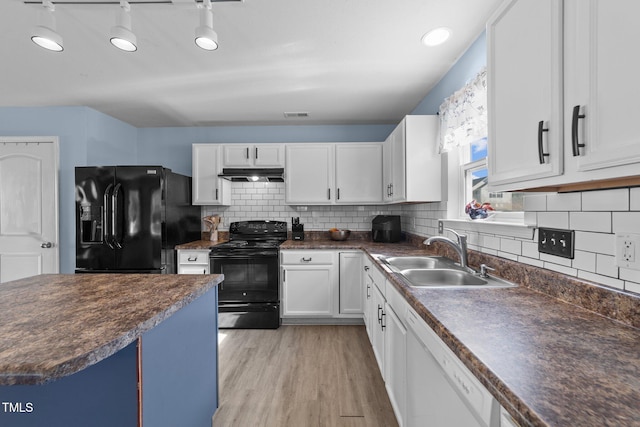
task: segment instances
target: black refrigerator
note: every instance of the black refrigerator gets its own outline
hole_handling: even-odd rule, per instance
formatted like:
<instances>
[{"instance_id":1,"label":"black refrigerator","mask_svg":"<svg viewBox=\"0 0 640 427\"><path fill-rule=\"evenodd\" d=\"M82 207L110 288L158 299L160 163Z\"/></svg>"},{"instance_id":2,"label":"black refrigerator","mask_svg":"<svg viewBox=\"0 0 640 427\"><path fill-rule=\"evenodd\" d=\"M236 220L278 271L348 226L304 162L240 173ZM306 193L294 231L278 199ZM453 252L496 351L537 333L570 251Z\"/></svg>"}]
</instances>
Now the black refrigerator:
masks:
<instances>
[{"instance_id":1,"label":"black refrigerator","mask_svg":"<svg viewBox=\"0 0 640 427\"><path fill-rule=\"evenodd\" d=\"M76 241L76 273L176 273L175 245L201 239L200 207L191 205L191 177L174 173L169 169L158 166L75 167Z\"/></svg>"}]
</instances>

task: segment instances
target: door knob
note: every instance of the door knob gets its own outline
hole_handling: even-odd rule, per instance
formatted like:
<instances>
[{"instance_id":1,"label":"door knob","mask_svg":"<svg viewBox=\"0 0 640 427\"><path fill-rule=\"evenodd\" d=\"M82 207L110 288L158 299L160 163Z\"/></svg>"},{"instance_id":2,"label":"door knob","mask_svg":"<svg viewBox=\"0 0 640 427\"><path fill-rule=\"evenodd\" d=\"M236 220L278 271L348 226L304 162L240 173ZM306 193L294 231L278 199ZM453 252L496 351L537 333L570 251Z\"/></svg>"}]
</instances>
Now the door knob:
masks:
<instances>
[{"instance_id":1,"label":"door knob","mask_svg":"<svg viewBox=\"0 0 640 427\"><path fill-rule=\"evenodd\" d=\"M44 242L41 244L41 248L51 248L53 246L51 242Z\"/></svg>"}]
</instances>

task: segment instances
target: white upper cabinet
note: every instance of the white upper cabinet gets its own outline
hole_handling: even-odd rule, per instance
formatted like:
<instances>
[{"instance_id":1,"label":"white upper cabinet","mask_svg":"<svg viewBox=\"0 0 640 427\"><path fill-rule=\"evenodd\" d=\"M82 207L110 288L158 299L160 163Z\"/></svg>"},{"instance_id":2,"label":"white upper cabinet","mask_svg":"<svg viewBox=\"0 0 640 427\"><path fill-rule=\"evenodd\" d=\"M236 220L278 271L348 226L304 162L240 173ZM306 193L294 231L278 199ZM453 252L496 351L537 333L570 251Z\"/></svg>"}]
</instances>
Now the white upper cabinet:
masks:
<instances>
[{"instance_id":1,"label":"white upper cabinet","mask_svg":"<svg viewBox=\"0 0 640 427\"><path fill-rule=\"evenodd\" d=\"M562 2L557 0L510 0L487 25L488 63L489 164L491 185L505 184L524 180L558 175L562 173L562 141L563 135L562 110Z\"/></svg>"},{"instance_id":2,"label":"white upper cabinet","mask_svg":"<svg viewBox=\"0 0 640 427\"><path fill-rule=\"evenodd\" d=\"M442 183L441 172L442 157L438 152L438 139L439 121L437 116L428 116L417 115L413 116L406 116L390 135L384 143L383 152L383 195L384 201L389 203L404 202L419 202L438 201L442 200Z\"/></svg>"},{"instance_id":3,"label":"white upper cabinet","mask_svg":"<svg viewBox=\"0 0 640 427\"><path fill-rule=\"evenodd\" d=\"M488 55L489 117L489 183L493 191L528 189L568 190L625 185L640 181L640 136L632 124L640 111L636 100L640 97L640 87L635 82L635 71L640 65L640 57L632 54L640 37L640 28L635 21L640 11L640 2L632 0L508 0L487 24Z\"/></svg>"},{"instance_id":4,"label":"white upper cabinet","mask_svg":"<svg viewBox=\"0 0 640 427\"><path fill-rule=\"evenodd\" d=\"M287 144L285 150L286 166L285 170L286 204L378 204L382 202L382 143L307 143L305 144Z\"/></svg>"},{"instance_id":5,"label":"white upper cabinet","mask_svg":"<svg viewBox=\"0 0 640 427\"><path fill-rule=\"evenodd\" d=\"M258 144L254 145L236 144L226 144L222 146L222 154L223 158L222 163L222 168L238 168L261 167L284 167L284 144Z\"/></svg>"},{"instance_id":6,"label":"white upper cabinet","mask_svg":"<svg viewBox=\"0 0 640 427\"><path fill-rule=\"evenodd\" d=\"M382 199L382 145L378 143L367 144L361 143L337 144L335 148L335 180L336 184L335 203L381 203Z\"/></svg>"},{"instance_id":7,"label":"white upper cabinet","mask_svg":"<svg viewBox=\"0 0 640 427\"><path fill-rule=\"evenodd\" d=\"M231 205L231 182L217 177L221 171L220 152L220 146L212 144L192 144L192 205Z\"/></svg>"},{"instance_id":8,"label":"white upper cabinet","mask_svg":"<svg viewBox=\"0 0 640 427\"><path fill-rule=\"evenodd\" d=\"M287 144L285 151L286 164L285 175L285 198L287 204L329 204L333 199L332 191L334 186L334 160L334 146L330 144L310 144Z\"/></svg>"},{"instance_id":9,"label":"white upper cabinet","mask_svg":"<svg viewBox=\"0 0 640 427\"><path fill-rule=\"evenodd\" d=\"M631 167L614 169L613 176L640 175L640 133L635 126L640 115L640 87L637 83L640 58L637 53L640 36L640 26L637 21L640 16L640 2L633 0L565 0L565 129L565 157L570 158L577 154L571 165L567 164L566 173L571 174L575 171L584 172L635 164ZM613 174L604 174L593 178L609 178Z\"/></svg>"}]
</instances>

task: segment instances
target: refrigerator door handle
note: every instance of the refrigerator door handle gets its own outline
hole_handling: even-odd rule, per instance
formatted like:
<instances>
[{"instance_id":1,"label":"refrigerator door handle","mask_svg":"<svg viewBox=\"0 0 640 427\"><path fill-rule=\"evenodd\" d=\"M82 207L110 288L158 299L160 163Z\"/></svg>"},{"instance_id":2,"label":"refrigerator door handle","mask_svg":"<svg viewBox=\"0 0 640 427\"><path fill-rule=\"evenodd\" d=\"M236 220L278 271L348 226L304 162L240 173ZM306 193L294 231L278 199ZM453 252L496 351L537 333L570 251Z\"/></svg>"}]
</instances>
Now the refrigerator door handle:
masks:
<instances>
[{"instance_id":1,"label":"refrigerator door handle","mask_svg":"<svg viewBox=\"0 0 640 427\"><path fill-rule=\"evenodd\" d=\"M114 184L110 183L105 190L103 196L103 205L102 214L103 218L102 222L103 226L103 241L110 249L114 249L111 241L112 239L111 231L112 229L111 221L112 215L111 192Z\"/></svg>"},{"instance_id":2,"label":"refrigerator door handle","mask_svg":"<svg viewBox=\"0 0 640 427\"><path fill-rule=\"evenodd\" d=\"M114 189L112 197L113 201L112 212L112 241L114 246L118 249L122 249L121 243L122 238L119 234L119 223L118 219L119 205L119 198L118 196L122 187L122 183L117 183Z\"/></svg>"}]
</instances>

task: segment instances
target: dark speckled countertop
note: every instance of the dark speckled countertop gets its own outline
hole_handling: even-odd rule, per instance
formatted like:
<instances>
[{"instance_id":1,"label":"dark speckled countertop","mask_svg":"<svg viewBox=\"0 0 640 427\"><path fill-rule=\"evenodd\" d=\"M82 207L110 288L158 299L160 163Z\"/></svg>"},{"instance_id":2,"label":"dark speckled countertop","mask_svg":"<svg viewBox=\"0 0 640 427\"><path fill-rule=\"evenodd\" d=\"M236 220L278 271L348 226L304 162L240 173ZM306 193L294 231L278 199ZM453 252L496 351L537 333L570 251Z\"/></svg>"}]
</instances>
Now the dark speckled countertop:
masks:
<instances>
[{"instance_id":1,"label":"dark speckled countertop","mask_svg":"<svg viewBox=\"0 0 640 427\"><path fill-rule=\"evenodd\" d=\"M522 426L640 426L640 296L617 291L545 270L471 251L469 258L472 268L484 263L496 268L496 274L519 285L515 288L471 289L412 289L399 277L378 262L378 266L409 303ZM421 243L424 238L414 238L413 242L382 244L360 239L337 242L322 238L284 242L280 249L361 249L376 261L372 255L420 255L446 254L457 261L457 257L442 246L427 250Z\"/></svg>"},{"instance_id":2,"label":"dark speckled countertop","mask_svg":"<svg viewBox=\"0 0 640 427\"><path fill-rule=\"evenodd\" d=\"M27 384L40 384L75 373L108 357L126 346L183 307L216 286L223 279L222 275L159 275L137 274L86 274L60 275L41 275L5 283L0 286L0 385Z\"/></svg>"}]
</instances>

